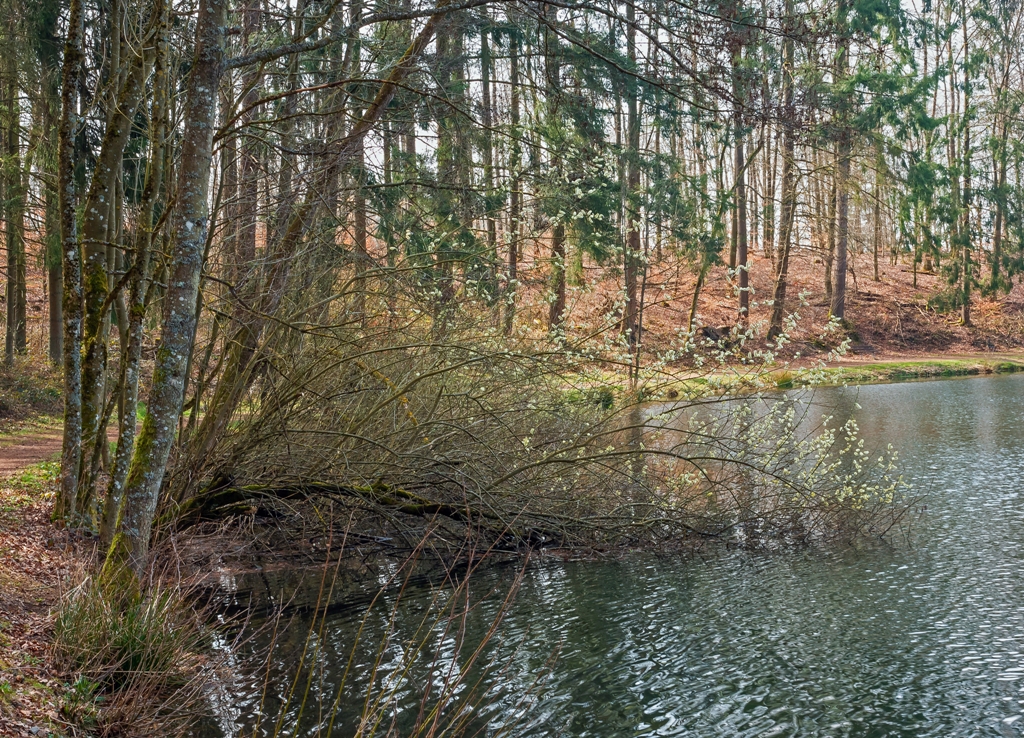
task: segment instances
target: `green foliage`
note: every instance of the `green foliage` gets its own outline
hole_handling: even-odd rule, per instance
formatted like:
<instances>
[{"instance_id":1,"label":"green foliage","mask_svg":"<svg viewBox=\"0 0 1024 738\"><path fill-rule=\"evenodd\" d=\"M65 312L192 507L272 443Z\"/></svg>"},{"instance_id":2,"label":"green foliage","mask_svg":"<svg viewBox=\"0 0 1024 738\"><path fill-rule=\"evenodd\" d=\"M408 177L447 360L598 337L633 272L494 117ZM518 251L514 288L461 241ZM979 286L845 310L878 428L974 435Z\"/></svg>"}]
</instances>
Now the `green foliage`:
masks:
<instances>
[{"instance_id":1,"label":"green foliage","mask_svg":"<svg viewBox=\"0 0 1024 738\"><path fill-rule=\"evenodd\" d=\"M49 490L57 481L59 477L60 467L59 461L48 461L23 467L11 480L20 490L37 494Z\"/></svg>"},{"instance_id":2,"label":"green foliage","mask_svg":"<svg viewBox=\"0 0 1024 738\"><path fill-rule=\"evenodd\" d=\"M948 288L932 294L927 302L929 308L943 314L953 312L963 307L964 302L962 289Z\"/></svg>"},{"instance_id":3,"label":"green foliage","mask_svg":"<svg viewBox=\"0 0 1024 738\"><path fill-rule=\"evenodd\" d=\"M100 708L105 698L99 691L101 685L82 676L70 684L66 684L59 708L60 717L67 723L73 725L89 734L100 725Z\"/></svg>"}]
</instances>

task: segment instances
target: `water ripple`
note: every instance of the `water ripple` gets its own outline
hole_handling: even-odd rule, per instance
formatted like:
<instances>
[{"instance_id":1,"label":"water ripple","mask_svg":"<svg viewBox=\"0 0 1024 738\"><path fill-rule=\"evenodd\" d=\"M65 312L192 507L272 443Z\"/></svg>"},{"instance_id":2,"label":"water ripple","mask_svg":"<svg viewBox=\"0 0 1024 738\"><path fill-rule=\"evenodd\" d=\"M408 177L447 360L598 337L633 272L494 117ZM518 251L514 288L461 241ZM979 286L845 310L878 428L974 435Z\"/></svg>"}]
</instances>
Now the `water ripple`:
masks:
<instances>
[{"instance_id":1,"label":"water ripple","mask_svg":"<svg viewBox=\"0 0 1024 738\"><path fill-rule=\"evenodd\" d=\"M825 553L818 551L768 555L728 553L705 559L648 559L609 563L551 563L532 567L488 654L494 667L483 677L488 699L475 718L490 733L513 714L523 716L512 735L619 738L629 736L1001 736L1024 733L1024 507L1020 499L1024 469L1024 376L973 380L886 385L823 392L818 400L838 406L837 418L854 414L864 434L881 445L896 443L914 488L928 495L928 507L909 546ZM349 613L334 617L326 634L327 667L315 686L329 703L350 650L359 616ZM439 655L420 659L397 689L397 701L411 710L446 660L465 658L438 634ZM400 610L399 631L415 629L430 594L408 595ZM468 641L484 632L497 604L485 602L469 619ZM366 692L366 684L346 685L344 709L353 714ZM384 671L403 664L402 638L396 638L384 654ZM369 645L357 651L357 668L369 669L376 651ZM499 584L504 572L488 572L477 586L479 592ZM302 643L294 643L292 656L281 655L281 675L297 662ZM316 735L323 716L304 718L301 734ZM350 735L355 717L345 714L336 734ZM371 625L383 633L387 612ZM556 652L553 669L537 681Z\"/></svg>"}]
</instances>

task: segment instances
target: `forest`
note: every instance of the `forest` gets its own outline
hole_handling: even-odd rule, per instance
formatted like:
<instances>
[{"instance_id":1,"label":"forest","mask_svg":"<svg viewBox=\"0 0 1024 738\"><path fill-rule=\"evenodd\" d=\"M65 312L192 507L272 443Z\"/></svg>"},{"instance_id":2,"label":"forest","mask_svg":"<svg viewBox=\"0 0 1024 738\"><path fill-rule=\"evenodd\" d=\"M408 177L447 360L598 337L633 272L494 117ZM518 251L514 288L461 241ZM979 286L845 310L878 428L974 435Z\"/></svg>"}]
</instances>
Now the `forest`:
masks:
<instances>
[{"instance_id":1,"label":"forest","mask_svg":"<svg viewBox=\"0 0 1024 738\"><path fill-rule=\"evenodd\" d=\"M88 710L65 696L60 721L100 735L191 728L211 679L192 659L211 636L194 598L215 571L341 566L353 545L380 561L436 561L449 572L493 555L527 558L547 549L568 557L689 548L715 541L747 550L889 539L920 509L888 437L864 438L853 415L820 414L779 391L829 381L831 366L856 357L978 357L984 374L1017 371L1004 354L1024 347L1024 73L1024 5L1017 0L544 0L0 0L0 208L5 354L0 386L0 421L46 414L58 446L39 520L79 563L57 605L47 658L88 682ZM382 697L354 735L470 734L456 689L448 684L427 719L386 729L394 702ZM139 623L156 611L183 639L155 645ZM324 597L323 582L311 598L313 634ZM147 640L141 656L122 643Z\"/></svg>"}]
</instances>

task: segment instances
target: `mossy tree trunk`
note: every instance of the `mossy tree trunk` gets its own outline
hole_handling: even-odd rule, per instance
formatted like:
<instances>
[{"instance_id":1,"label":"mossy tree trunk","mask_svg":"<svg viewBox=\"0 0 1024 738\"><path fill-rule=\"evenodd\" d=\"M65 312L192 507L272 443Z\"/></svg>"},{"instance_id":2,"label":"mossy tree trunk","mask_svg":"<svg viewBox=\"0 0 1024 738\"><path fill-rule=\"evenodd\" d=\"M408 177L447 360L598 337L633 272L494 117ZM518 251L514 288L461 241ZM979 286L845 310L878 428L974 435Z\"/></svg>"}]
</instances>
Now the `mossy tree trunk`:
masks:
<instances>
[{"instance_id":1,"label":"mossy tree trunk","mask_svg":"<svg viewBox=\"0 0 1024 738\"><path fill-rule=\"evenodd\" d=\"M167 62L169 24L168 5L162 0L158 0L153 11L161 14L157 26L155 71L153 79L153 100L150 111L150 132L151 148L134 241L133 277L130 284L128 308L127 343L122 357L121 380L123 403L117 446L108 484L100 527L100 550L109 546L114 534L117 518L123 499L123 493L135 443L142 351L145 337L144 324L151 286L151 257L154 239L154 216L158 201L164 194L166 139L168 132L168 85Z\"/></svg>"},{"instance_id":2,"label":"mossy tree trunk","mask_svg":"<svg viewBox=\"0 0 1024 738\"><path fill-rule=\"evenodd\" d=\"M187 88L174 214L171 221L173 253L164 300L165 309L146 416L128 471L123 507L117 522L117 531L108 553L107 565L127 565L139 576L147 564L154 516L165 471L181 412L187 367L192 350L196 326L196 307L204 258L209 215L208 206L213 137L217 115L218 90L224 72L226 0L201 0L199 7L195 56Z\"/></svg>"},{"instance_id":3,"label":"mossy tree trunk","mask_svg":"<svg viewBox=\"0 0 1024 738\"><path fill-rule=\"evenodd\" d=\"M74 517L81 453L81 375L82 307L81 254L77 231L76 142L78 124L78 84L83 68L84 17L82 0L69 0L67 35L64 50L61 90L61 113L58 135L58 187L62 269L63 359L64 430L61 461L61 483L54 514L57 519Z\"/></svg>"},{"instance_id":4,"label":"mossy tree trunk","mask_svg":"<svg viewBox=\"0 0 1024 738\"><path fill-rule=\"evenodd\" d=\"M104 409L106 400L109 311L117 295L110 294L109 270L112 264L109 251L120 235L119 185L125 148L132 128L135 112L145 94L148 68L152 60L152 35L158 21L159 2L152 7L145 40L125 63L123 82L116 97L116 104L109 117L103 141L84 206L81 249L84 255L83 276L83 304L84 308L82 384L82 446L76 507L79 515L88 516L92 506L95 477L93 450L106 443Z\"/></svg>"}]
</instances>

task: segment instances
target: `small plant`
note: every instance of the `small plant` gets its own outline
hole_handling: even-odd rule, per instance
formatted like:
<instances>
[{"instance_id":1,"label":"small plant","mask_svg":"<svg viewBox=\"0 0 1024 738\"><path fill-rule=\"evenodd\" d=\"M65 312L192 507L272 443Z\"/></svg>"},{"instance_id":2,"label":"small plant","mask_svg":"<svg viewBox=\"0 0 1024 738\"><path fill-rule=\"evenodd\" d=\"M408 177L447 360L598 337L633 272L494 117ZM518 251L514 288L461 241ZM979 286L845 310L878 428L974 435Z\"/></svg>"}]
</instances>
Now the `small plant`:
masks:
<instances>
[{"instance_id":1,"label":"small plant","mask_svg":"<svg viewBox=\"0 0 1024 738\"><path fill-rule=\"evenodd\" d=\"M793 372L787 370L777 373L775 376L775 383L778 388L783 389L789 389L794 387L795 376Z\"/></svg>"},{"instance_id":2,"label":"small plant","mask_svg":"<svg viewBox=\"0 0 1024 738\"><path fill-rule=\"evenodd\" d=\"M98 694L99 684L90 680L83 676L78 678L73 684L66 684L59 709L62 719L86 731L93 731L99 725L99 708L104 699L102 695Z\"/></svg>"},{"instance_id":3,"label":"small plant","mask_svg":"<svg viewBox=\"0 0 1024 738\"><path fill-rule=\"evenodd\" d=\"M66 717L84 728L98 727L101 733L116 732L129 725L133 730L167 728L169 722L185 719L200 700L200 686L209 673L203 670L210 635L201 613L194 610L181 589L158 584L141 593L132 577L97 578L84 575L79 584L66 594L56 612L52 649L55 662L74 678L65 699Z\"/></svg>"}]
</instances>

